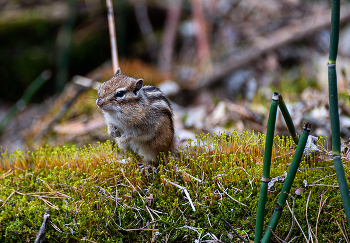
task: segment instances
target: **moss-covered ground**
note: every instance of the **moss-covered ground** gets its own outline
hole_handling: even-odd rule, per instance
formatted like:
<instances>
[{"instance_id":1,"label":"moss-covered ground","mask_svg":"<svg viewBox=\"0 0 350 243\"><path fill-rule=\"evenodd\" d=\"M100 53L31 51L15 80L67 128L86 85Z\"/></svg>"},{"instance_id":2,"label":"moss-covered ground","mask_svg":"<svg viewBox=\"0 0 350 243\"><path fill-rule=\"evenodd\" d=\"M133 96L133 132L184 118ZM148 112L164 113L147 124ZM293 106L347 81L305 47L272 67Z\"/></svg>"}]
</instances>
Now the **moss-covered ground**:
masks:
<instances>
[{"instance_id":1,"label":"moss-covered ground","mask_svg":"<svg viewBox=\"0 0 350 243\"><path fill-rule=\"evenodd\" d=\"M227 135L200 135L195 142L190 140L186 148L180 148L180 157L162 161L157 170L141 171L139 167L140 158L131 154L123 154L109 142L82 148L64 146L55 148L44 147L35 151L16 151L12 153L3 152L0 158L0 242L33 242L42 222L45 209L49 207L51 223L47 224L46 242L79 242L84 239L90 242L190 242L220 239L224 242L240 242L223 222L222 218L229 222L238 233L249 241L254 239L254 231L257 203L261 180L265 135L251 133L234 134ZM339 242L345 234L342 220L347 225L335 174L332 162L327 155L322 154L318 156L305 158L302 162L292 188L305 188L305 192L299 196L294 194L294 190L290 193L295 199L295 216L301 228L295 222L289 239L298 236L293 242L305 242L302 230L306 236L310 235L319 242ZM293 156L295 148L290 138L275 137L270 177L283 176ZM287 235L292 222L291 213L285 207L275 234L284 239ZM266 207L265 228L273 212L274 204L278 197L283 183L278 182L269 194ZM349 165L344 158L344 169L349 180ZM326 152L321 138L318 147ZM308 222L313 233L308 232ZM294 204L290 198L289 205Z\"/></svg>"}]
</instances>

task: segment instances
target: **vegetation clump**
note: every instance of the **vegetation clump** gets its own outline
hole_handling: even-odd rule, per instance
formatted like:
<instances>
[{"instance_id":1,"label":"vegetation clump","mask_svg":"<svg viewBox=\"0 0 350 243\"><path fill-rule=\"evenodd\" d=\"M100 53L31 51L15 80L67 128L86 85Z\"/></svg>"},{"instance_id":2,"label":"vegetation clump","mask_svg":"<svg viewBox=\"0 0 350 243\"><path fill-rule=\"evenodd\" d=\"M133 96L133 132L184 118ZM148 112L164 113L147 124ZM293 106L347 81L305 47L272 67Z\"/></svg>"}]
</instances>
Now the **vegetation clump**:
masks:
<instances>
[{"instance_id":1,"label":"vegetation clump","mask_svg":"<svg viewBox=\"0 0 350 243\"><path fill-rule=\"evenodd\" d=\"M49 208L51 212L50 223L47 227L46 237L49 242L76 241L83 239L98 242L133 242L137 241L184 242L220 239L224 242L232 241L235 234L225 226L223 219L227 221L239 235L249 240L254 239L254 227L262 169L265 135L245 132L241 134L234 132L229 134L199 135L196 140L189 140L186 146L180 149L179 158L162 159L159 168L141 172L138 164L142 159L133 154L123 154L110 142L102 143L95 147L90 145L82 148L64 146L55 148L45 147L32 151L2 152L0 159L0 242L16 242L33 241L40 227L45 209ZM314 156L306 156L302 162L292 188L304 188L305 192L300 195L293 194L295 206L294 215L300 227L294 222L290 237L298 237L302 243L304 235L310 234L309 225L315 234L311 237L326 239L332 242L339 241L347 233L342 224L345 217L331 159L325 154ZM274 142L270 175L274 178L283 177L292 159L295 147L291 138L276 136ZM274 207L283 183L276 182L270 189L266 204L265 229ZM284 239L290 230L292 222L292 214L285 208L276 230L275 234ZM326 151L322 137L317 145L321 151ZM348 164L344 163L345 170L349 178ZM290 198L289 205L294 204Z\"/></svg>"}]
</instances>

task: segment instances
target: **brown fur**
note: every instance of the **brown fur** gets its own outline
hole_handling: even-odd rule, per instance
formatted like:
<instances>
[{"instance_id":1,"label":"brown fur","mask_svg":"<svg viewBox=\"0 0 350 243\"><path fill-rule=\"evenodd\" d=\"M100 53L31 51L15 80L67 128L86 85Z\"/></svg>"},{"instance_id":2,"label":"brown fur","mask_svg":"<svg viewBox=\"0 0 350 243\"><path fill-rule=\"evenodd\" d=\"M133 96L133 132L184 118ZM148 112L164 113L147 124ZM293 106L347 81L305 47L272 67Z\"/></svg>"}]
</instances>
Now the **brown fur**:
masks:
<instances>
[{"instance_id":1,"label":"brown fur","mask_svg":"<svg viewBox=\"0 0 350 243\"><path fill-rule=\"evenodd\" d=\"M167 152L176 153L174 141L174 130L173 113L170 103L158 88L151 86L143 86L143 80L134 78L121 74L119 70L112 78L101 85L98 94L97 105L103 111L108 128L108 133L117 139L118 146L122 149L129 149L142 156L144 156L146 164L158 164L158 157L160 152L169 153ZM118 90L124 94L120 98L118 95Z\"/></svg>"}]
</instances>

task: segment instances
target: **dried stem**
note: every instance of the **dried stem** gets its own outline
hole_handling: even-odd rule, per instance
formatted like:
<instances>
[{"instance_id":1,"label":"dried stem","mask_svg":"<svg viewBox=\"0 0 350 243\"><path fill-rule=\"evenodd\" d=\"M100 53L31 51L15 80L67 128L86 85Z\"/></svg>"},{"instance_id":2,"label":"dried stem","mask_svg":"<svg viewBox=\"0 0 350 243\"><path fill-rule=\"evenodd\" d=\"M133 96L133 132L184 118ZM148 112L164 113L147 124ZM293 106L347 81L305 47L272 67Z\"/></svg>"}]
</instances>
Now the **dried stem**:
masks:
<instances>
[{"instance_id":1,"label":"dried stem","mask_svg":"<svg viewBox=\"0 0 350 243\"><path fill-rule=\"evenodd\" d=\"M171 72L172 57L175 41L176 28L179 21L181 10L182 0L173 0L169 1L166 21L160 46L160 49L158 59L158 70L166 75L169 75L170 70Z\"/></svg>"},{"instance_id":2,"label":"dried stem","mask_svg":"<svg viewBox=\"0 0 350 243\"><path fill-rule=\"evenodd\" d=\"M106 0L107 9L108 13L108 22L110 39L111 51L112 57L112 61L113 69L114 73L116 73L119 66L118 59L117 47L116 36L115 25L114 18L114 14L113 9L112 0Z\"/></svg>"},{"instance_id":3,"label":"dried stem","mask_svg":"<svg viewBox=\"0 0 350 243\"><path fill-rule=\"evenodd\" d=\"M157 47L158 47L157 42L153 29L151 22L150 22L147 10L147 5L145 0L135 0L134 3L134 7L136 19L140 29L142 35L144 40L146 43L147 47L150 57L153 62L156 62L157 57L156 54L158 52Z\"/></svg>"},{"instance_id":4,"label":"dried stem","mask_svg":"<svg viewBox=\"0 0 350 243\"><path fill-rule=\"evenodd\" d=\"M208 69L207 64L209 64L210 54L208 41L207 34L207 29L205 20L203 12L202 1L200 0L192 0L191 2L192 6L192 10L193 18L196 24L196 31L195 31L197 50L197 57L200 65L201 71L207 70Z\"/></svg>"}]
</instances>

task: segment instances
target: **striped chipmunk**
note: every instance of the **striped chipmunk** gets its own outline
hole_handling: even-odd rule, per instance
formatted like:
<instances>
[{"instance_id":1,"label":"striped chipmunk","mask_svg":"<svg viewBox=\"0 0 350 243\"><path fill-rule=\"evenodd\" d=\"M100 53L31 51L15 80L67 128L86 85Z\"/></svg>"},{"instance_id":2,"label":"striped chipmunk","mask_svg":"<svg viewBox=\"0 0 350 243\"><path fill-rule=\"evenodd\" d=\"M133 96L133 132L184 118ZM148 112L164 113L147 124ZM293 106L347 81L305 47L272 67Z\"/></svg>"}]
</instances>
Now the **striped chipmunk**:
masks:
<instances>
[{"instance_id":1,"label":"striped chipmunk","mask_svg":"<svg viewBox=\"0 0 350 243\"><path fill-rule=\"evenodd\" d=\"M122 74L119 68L112 78L102 83L98 91L98 97L96 101L96 105L103 113L108 130L108 134L114 137L119 147L123 150L130 150L144 157L145 166L157 166L159 163L157 156L162 152L167 155L169 151L174 155L176 152L174 137L174 131L173 112L169 101L157 87L147 85L143 87L143 79L137 79Z\"/></svg>"}]
</instances>

